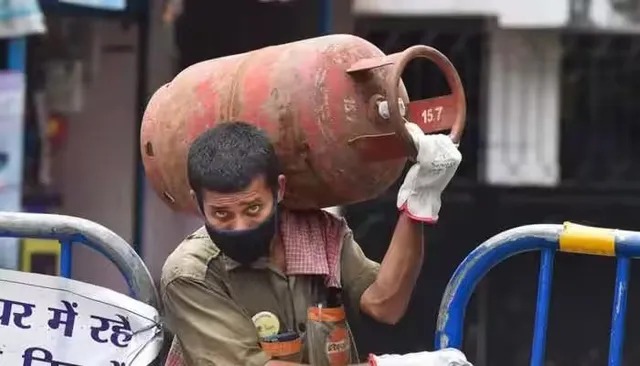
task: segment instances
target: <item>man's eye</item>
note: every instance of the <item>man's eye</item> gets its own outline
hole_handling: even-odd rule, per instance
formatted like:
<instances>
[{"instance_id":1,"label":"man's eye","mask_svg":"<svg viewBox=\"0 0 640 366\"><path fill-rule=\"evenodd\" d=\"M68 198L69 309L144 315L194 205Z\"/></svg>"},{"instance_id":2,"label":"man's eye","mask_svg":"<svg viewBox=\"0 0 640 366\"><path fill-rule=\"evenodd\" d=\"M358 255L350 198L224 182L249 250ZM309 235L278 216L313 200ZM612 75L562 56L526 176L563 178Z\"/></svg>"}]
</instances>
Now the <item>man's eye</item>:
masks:
<instances>
[{"instance_id":1,"label":"man's eye","mask_svg":"<svg viewBox=\"0 0 640 366\"><path fill-rule=\"evenodd\" d=\"M224 218L228 217L228 212L222 211L215 211L214 214L215 217L220 219L224 219Z\"/></svg>"},{"instance_id":2,"label":"man's eye","mask_svg":"<svg viewBox=\"0 0 640 366\"><path fill-rule=\"evenodd\" d=\"M261 208L261 206L259 205L252 205L248 207L247 212L250 213L254 214L259 212Z\"/></svg>"}]
</instances>

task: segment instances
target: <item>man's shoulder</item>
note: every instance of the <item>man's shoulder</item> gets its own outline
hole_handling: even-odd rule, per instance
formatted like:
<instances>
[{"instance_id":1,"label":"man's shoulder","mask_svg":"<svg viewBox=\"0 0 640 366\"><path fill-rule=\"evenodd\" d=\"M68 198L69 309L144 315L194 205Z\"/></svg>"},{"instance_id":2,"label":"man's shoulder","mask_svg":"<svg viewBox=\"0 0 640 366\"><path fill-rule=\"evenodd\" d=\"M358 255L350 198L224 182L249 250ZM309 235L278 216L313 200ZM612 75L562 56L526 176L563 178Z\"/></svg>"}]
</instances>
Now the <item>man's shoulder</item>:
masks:
<instances>
[{"instance_id":1,"label":"man's shoulder","mask_svg":"<svg viewBox=\"0 0 640 366\"><path fill-rule=\"evenodd\" d=\"M328 210L320 209L315 209L313 210L284 210L288 218L294 218L296 222L301 223L307 223L311 221L318 222L326 226L335 226L346 230L350 230L346 221L342 216Z\"/></svg>"},{"instance_id":2,"label":"man's shoulder","mask_svg":"<svg viewBox=\"0 0 640 366\"><path fill-rule=\"evenodd\" d=\"M200 281L204 281L209 267L212 261L219 259L221 252L214 244L209 237L204 227L201 227L193 233L186 237L168 257L163 266L162 271L161 280L162 288L170 282L178 278L187 278Z\"/></svg>"}]
</instances>

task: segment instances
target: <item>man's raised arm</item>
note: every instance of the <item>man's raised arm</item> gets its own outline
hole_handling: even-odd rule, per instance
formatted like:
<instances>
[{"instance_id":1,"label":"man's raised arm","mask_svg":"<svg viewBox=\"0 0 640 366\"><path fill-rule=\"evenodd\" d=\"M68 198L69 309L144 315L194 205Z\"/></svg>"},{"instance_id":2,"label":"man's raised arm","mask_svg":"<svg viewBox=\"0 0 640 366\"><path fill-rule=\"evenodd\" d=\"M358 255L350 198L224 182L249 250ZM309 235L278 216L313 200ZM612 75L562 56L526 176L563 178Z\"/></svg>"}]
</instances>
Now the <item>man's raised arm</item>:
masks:
<instances>
[{"instance_id":1,"label":"man's raised arm","mask_svg":"<svg viewBox=\"0 0 640 366\"><path fill-rule=\"evenodd\" d=\"M422 223L437 223L441 202L441 194L455 173L462 157L456 146L447 135L424 135L418 126L407 122L407 127L413 138L418 151L417 162L410 168L398 193L397 206L401 212L389 247L380 266L376 279L365 291L360 299L360 306L363 311L378 321L389 324L396 324L405 313L414 287L422 265L425 250L424 245Z\"/></svg>"}]
</instances>

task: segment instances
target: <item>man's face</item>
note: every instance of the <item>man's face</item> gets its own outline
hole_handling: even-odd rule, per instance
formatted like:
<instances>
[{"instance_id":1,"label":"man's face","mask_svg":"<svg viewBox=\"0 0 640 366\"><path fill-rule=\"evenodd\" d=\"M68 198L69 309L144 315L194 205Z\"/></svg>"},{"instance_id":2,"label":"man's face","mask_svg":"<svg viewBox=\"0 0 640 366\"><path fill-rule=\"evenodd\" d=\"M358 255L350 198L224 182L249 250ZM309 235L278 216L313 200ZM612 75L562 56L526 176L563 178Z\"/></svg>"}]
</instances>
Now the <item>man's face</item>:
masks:
<instances>
[{"instance_id":1,"label":"man's face","mask_svg":"<svg viewBox=\"0 0 640 366\"><path fill-rule=\"evenodd\" d=\"M281 201L283 196L285 184L285 177L281 174L278 179L279 187L277 197L274 197L273 191L267 184L264 176L260 176L254 179L251 183L245 190L235 193L221 193L205 190L202 193L203 212L207 223L217 230L244 230L254 228L267 219L271 213L275 204ZM276 198L277 202L273 199Z\"/></svg>"}]
</instances>

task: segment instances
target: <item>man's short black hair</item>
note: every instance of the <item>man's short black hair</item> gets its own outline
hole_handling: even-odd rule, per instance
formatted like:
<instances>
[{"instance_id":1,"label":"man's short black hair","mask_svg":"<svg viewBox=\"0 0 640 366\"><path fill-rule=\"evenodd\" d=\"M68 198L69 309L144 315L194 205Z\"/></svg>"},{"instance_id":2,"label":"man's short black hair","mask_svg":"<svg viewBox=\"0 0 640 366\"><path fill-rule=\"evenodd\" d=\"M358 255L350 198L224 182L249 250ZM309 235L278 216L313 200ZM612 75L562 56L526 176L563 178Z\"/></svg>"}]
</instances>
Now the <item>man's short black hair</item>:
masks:
<instances>
[{"instance_id":1,"label":"man's short black hair","mask_svg":"<svg viewBox=\"0 0 640 366\"><path fill-rule=\"evenodd\" d=\"M193 141L188 153L188 174L189 184L197 196L201 196L203 190L207 190L222 193L235 193L247 188L256 177L264 176L267 184L275 193L278 188L278 177L280 173L279 163L275 150L268 137L262 130L248 123L239 121L221 123L203 133Z\"/></svg>"}]
</instances>

